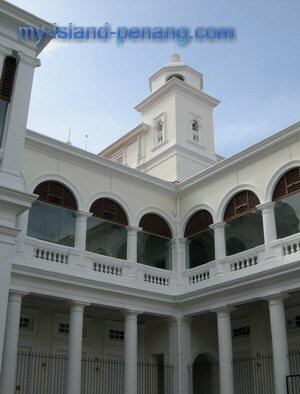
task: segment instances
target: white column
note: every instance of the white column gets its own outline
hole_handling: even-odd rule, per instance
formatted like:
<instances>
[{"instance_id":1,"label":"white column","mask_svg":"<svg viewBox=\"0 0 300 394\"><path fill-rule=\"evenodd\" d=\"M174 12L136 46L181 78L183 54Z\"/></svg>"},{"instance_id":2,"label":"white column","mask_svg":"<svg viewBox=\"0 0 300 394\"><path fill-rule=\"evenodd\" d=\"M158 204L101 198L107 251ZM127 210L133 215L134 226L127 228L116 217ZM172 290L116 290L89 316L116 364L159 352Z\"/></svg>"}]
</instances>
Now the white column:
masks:
<instances>
[{"instance_id":1,"label":"white column","mask_svg":"<svg viewBox=\"0 0 300 394\"><path fill-rule=\"evenodd\" d=\"M127 311L125 315L125 341L124 345L125 365L124 388L124 394L137 394L137 319L138 313L134 311Z\"/></svg>"},{"instance_id":2,"label":"white column","mask_svg":"<svg viewBox=\"0 0 300 394\"><path fill-rule=\"evenodd\" d=\"M174 368L173 373L173 393L171 394L177 394L179 393L179 389L180 383L178 382L182 379L179 379L179 340L178 333L179 335L178 327L178 323L177 318L170 318L169 321L169 349L168 360L169 364L172 364Z\"/></svg>"},{"instance_id":3,"label":"white column","mask_svg":"<svg viewBox=\"0 0 300 394\"><path fill-rule=\"evenodd\" d=\"M24 238L27 234L28 221L29 215L29 209L18 216L17 217L16 222L16 226L20 231L16 239L16 252L22 253L23 251L24 253Z\"/></svg>"},{"instance_id":4,"label":"white column","mask_svg":"<svg viewBox=\"0 0 300 394\"><path fill-rule=\"evenodd\" d=\"M182 317L179 321L179 329L180 337L179 335L180 343L180 352L179 352L181 360L180 372L181 378L181 384L179 388L179 393L184 394L188 393L188 365L190 365L192 361L191 337L191 326L192 318L188 317Z\"/></svg>"},{"instance_id":5,"label":"white column","mask_svg":"<svg viewBox=\"0 0 300 394\"><path fill-rule=\"evenodd\" d=\"M215 311L217 315L218 336L219 352L220 383L220 394L234 394L234 382L233 367L232 363L233 359L232 340L231 324L230 315L231 308L225 307L219 309Z\"/></svg>"},{"instance_id":6,"label":"white column","mask_svg":"<svg viewBox=\"0 0 300 394\"><path fill-rule=\"evenodd\" d=\"M69 332L68 355L68 362L67 385L67 394L81 394L81 370L82 348L82 341L83 319L83 315L85 304L77 302L73 302L70 308Z\"/></svg>"},{"instance_id":7,"label":"white column","mask_svg":"<svg viewBox=\"0 0 300 394\"><path fill-rule=\"evenodd\" d=\"M128 226L127 227L127 260L134 263L137 263L137 236L138 232L142 230L142 228L130 225Z\"/></svg>"},{"instance_id":8,"label":"white column","mask_svg":"<svg viewBox=\"0 0 300 394\"><path fill-rule=\"evenodd\" d=\"M17 292L10 292L8 301L6 322L6 326L3 351L1 374L0 377L0 393L11 394L15 394L16 388L17 355L18 348L18 344L19 328L21 308L22 298L25 294Z\"/></svg>"},{"instance_id":9,"label":"white column","mask_svg":"<svg viewBox=\"0 0 300 394\"><path fill-rule=\"evenodd\" d=\"M267 203L259 205L257 208L261 210L262 214L263 222L264 238L266 250L266 258L268 258L272 257L271 254L270 243L275 240L277 239L276 227L274 211L274 207L275 203L273 202L267 202Z\"/></svg>"},{"instance_id":10,"label":"white column","mask_svg":"<svg viewBox=\"0 0 300 394\"><path fill-rule=\"evenodd\" d=\"M141 324L139 325L138 326L138 357L140 361L144 361L145 359L145 334L146 326L145 324Z\"/></svg>"},{"instance_id":11,"label":"white column","mask_svg":"<svg viewBox=\"0 0 300 394\"><path fill-rule=\"evenodd\" d=\"M23 183L20 177L20 171L23 155L26 128L33 77L35 67L40 65L39 59L32 58L20 52L18 54L18 62L13 91L12 98L8 108L3 144L4 154L1 164L1 182L7 186L17 188L23 188ZM18 183L15 182L17 177Z\"/></svg>"},{"instance_id":12,"label":"white column","mask_svg":"<svg viewBox=\"0 0 300 394\"><path fill-rule=\"evenodd\" d=\"M169 320L169 363L174 364L174 371L173 378L174 388L173 393L180 394L187 394L189 386L188 377L188 365L190 365L192 361L191 338L191 323L192 319L189 317L183 317L179 318L173 318Z\"/></svg>"},{"instance_id":13,"label":"white column","mask_svg":"<svg viewBox=\"0 0 300 394\"><path fill-rule=\"evenodd\" d=\"M280 293L268 299L269 303L269 307L271 327L272 339L273 356L274 370L275 390L275 394L287 394L286 381L286 376L289 375L290 370L289 368L288 351L288 347L286 327L284 306L283 297Z\"/></svg>"},{"instance_id":14,"label":"white column","mask_svg":"<svg viewBox=\"0 0 300 394\"><path fill-rule=\"evenodd\" d=\"M6 57L12 55L12 49L6 47L2 45L0 45L0 77L1 79L3 68L4 62Z\"/></svg>"},{"instance_id":15,"label":"white column","mask_svg":"<svg viewBox=\"0 0 300 394\"><path fill-rule=\"evenodd\" d=\"M215 256L215 260L217 261L216 266L216 276L218 276L222 274L222 270L220 265L218 262L218 260L223 258L226 257L226 253L225 232L225 227L226 223L224 222L219 222L211 225L210 226L214 231Z\"/></svg>"},{"instance_id":16,"label":"white column","mask_svg":"<svg viewBox=\"0 0 300 394\"><path fill-rule=\"evenodd\" d=\"M87 219L92 216L92 213L88 212L78 211L76 213L76 221L75 242L75 248L77 248L81 250L81 251L85 251L86 249L86 244L87 224Z\"/></svg>"}]
</instances>

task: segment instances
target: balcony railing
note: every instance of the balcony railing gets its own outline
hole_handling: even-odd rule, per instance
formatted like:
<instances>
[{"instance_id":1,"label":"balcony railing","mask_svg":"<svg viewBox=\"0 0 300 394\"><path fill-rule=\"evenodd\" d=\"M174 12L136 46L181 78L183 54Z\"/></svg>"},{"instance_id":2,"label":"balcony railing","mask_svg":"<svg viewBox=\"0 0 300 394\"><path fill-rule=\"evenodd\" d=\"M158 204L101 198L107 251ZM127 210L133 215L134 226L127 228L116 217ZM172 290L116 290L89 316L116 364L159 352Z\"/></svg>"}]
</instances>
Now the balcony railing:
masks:
<instances>
[{"instance_id":1,"label":"balcony railing","mask_svg":"<svg viewBox=\"0 0 300 394\"><path fill-rule=\"evenodd\" d=\"M78 277L121 285L173 295L178 293L178 288L182 288L183 293L188 291L210 286L216 283L230 281L243 276L247 276L277 268L281 265L292 263L300 259L300 232L292 236L272 242L268 247L264 245L199 266L183 271L180 276L174 271L154 267L85 251L28 237L25 237L18 241L14 262L20 265L29 264L44 270L63 272L74 276L78 271ZM176 260L173 265L176 266Z\"/></svg>"}]
</instances>

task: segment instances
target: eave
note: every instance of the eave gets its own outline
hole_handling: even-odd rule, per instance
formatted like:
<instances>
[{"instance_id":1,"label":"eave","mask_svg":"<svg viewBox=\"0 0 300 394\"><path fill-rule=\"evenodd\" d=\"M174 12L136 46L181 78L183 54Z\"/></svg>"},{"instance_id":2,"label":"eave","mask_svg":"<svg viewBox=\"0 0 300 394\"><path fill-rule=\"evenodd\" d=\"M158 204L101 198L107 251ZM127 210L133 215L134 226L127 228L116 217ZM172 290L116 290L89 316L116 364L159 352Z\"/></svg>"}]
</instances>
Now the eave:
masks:
<instances>
[{"instance_id":1,"label":"eave","mask_svg":"<svg viewBox=\"0 0 300 394\"><path fill-rule=\"evenodd\" d=\"M197 101L201 102L209 108L211 109L217 106L220 102L220 101L199 90L176 78L172 78L171 80L167 82L161 87L145 99L140 103L133 108L141 113L145 113L164 98L172 93L176 91L180 93L185 94Z\"/></svg>"}]
</instances>

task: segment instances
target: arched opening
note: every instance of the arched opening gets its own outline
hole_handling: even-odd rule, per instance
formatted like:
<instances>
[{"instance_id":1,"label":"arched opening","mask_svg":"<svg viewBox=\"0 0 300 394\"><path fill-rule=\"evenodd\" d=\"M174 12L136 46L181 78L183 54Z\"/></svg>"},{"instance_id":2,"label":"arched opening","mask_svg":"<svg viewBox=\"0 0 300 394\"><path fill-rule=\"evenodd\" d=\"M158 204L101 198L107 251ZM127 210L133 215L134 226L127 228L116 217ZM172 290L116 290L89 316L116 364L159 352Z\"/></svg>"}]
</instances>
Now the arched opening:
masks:
<instances>
[{"instance_id":1,"label":"arched opening","mask_svg":"<svg viewBox=\"0 0 300 394\"><path fill-rule=\"evenodd\" d=\"M227 255L232 255L258 246L264 243L264 239L262 215L261 211L255 207L261 202L253 191L245 190L238 193L234 196L232 198L227 205L224 215L224 220L226 223L225 230L226 252Z\"/></svg>"},{"instance_id":2,"label":"arched opening","mask_svg":"<svg viewBox=\"0 0 300 394\"><path fill-rule=\"evenodd\" d=\"M196 358L192 366L192 374L193 394L214 394L219 392L219 379L218 366L217 362L211 360L204 354L199 354Z\"/></svg>"},{"instance_id":3,"label":"arched opening","mask_svg":"<svg viewBox=\"0 0 300 394\"><path fill-rule=\"evenodd\" d=\"M144 215L141 219L139 225L142 229L138 234L138 263L163 269L171 269L172 265L172 257L171 242L172 236L170 228L167 222L157 214L150 213Z\"/></svg>"},{"instance_id":4,"label":"arched opening","mask_svg":"<svg viewBox=\"0 0 300 394\"><path fill-rule=\"evenodd\" d=\"M172 78L176 78L182 81L184 81L184 79L183 75L179 74L171 74L173 75L169 75L166 79L166 82L170 81Z\"/></svg>"},{"instance_id":5,"label":"arched opening","mask_svg":"<svg viewBox=\"0 0 300 394\"><path fill-rule=\"evenodd\" d=\"M94 215L87 220L86 250L95 253L122 259L126 259L127 251L127 228L128 222L126 214L122 207L114 200L107 198L99 198L91 205L90 212Z\"/></svg>"},{"instance_id":6,"label":"arched opening","mask_svg":"<svg viewBox=\"0 0 300 394\"><path fill-rule=\"evenodd\" d=\"M213 219L210 213L206 210L199 210L192 215L187 224L185 230L184 236L187 240L186 243L187 257L187 262L188 268L192 268L209 262L215 259L214 240L214 235L213 230L209 227L213 223Z\"/></svg>"},{"instance_id":7,"label":"arched opening","mask_svg":"<svg viewBox=\"0 0 300 394\"><path fill-rule=\"evenodd\" d=\"M277 237L279 239L292 235L300 231L300 167L296 167L286 172L278 181L274 190L272 199L275 203L274 209L276 225Z\"/></svg>"},{"instance_id":8,"label":"arched opening","mask_svg":"<svg viewBox=\"0 0 300 394\"><path fill-rule=\"evenodd\" d=\"M74 247L76 220L77 202L72 192L64 184L54 181L46 181L41 183L35 188L34 193L39 195L38 200L33 203L29 211L28 230L28 236L55 243Z\"/></svg>"}]
</instances>

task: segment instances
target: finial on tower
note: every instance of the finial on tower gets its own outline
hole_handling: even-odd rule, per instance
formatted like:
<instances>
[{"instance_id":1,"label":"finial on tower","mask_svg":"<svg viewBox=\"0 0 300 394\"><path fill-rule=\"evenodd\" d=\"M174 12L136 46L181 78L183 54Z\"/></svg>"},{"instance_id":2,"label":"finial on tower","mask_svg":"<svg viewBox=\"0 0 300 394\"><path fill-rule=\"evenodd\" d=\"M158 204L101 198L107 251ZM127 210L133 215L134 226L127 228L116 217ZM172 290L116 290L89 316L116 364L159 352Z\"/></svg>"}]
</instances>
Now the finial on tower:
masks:
<instances>
[{"instance_id":1,"label":"finial on tower","mask_svg":"<svg viewBox=\"0 0 300 394\"><path fill-rule=\"evenodd\" d=\"M171 57L170 61L173 63L174 62L181 62L181 59L179 54L178 53L174 53Z\"/></svg>"}]
</instances>

